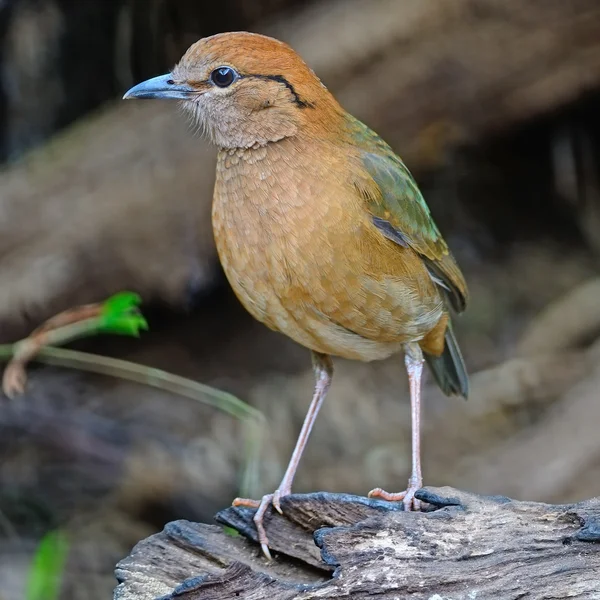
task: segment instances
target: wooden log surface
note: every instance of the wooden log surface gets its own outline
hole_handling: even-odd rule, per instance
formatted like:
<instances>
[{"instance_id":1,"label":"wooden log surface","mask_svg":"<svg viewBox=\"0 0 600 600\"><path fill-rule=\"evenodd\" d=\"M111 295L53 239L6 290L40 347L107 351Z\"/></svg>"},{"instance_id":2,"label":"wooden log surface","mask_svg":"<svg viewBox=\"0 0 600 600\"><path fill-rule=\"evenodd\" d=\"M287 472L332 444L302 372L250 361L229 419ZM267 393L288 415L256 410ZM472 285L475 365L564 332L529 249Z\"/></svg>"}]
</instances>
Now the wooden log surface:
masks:
<instances>
[{"instance_id":1,"label":"wooden log surface","mask_svg":"<svg viewBox=\"0 0 600 600\"><path fill-rule=\"evenodd\" d=\"M259 552L251 519L252 509L229 508L216 515L217 521L244 534L235 536L219 526L179 521L168 524L163 531L141 542L117 567L114 600L191 600L231 598L248 599L306 600L320 598L362 598L438 600L600 599L600 497L569 506L515 501L501 496L484 497L449 488L423 488L418 497L430 503L428 512L406 513L395 504L350 495L322 493L289 496L282 503L285 517L272 513L267 516L267 529L275 559L269 563Z\"/></svg>"}]
</instances>

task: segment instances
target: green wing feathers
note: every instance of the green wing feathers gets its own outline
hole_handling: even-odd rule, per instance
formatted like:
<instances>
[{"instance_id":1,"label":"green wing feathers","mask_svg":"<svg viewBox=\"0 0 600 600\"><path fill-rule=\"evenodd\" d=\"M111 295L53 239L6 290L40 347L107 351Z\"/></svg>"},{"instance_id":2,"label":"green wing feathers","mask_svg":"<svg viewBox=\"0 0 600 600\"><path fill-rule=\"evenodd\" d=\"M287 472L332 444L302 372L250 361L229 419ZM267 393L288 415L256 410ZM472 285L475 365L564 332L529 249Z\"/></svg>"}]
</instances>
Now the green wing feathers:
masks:
<instances>
[{"instance_id":1,"label":"green wing feathers","mask_svg":"<svg viewBox=\"0 0 600 600\"><path fill-rule=\"evenodd\" d=\"M371 176L376 187L371 196L374 200L369 207L373 215L386 220L403 235L409 244L422 255L432 260L438 259L447 254L448 248L432 218L428 208L411 175L402 162L391 157L365 152L362 156L363 163L367 171Z\"/></svg>"},{"instance_id":2,"label":"green wing feathers","mask_svg":"<svg viewBox=\"0 0 600 600\"><path fill-rule=\"evenodd\" d=\"M366 202L375 226L387 237L399 245L411 247L422 259L432 278L441 289L454 310L461 312L465 309L468 298L466 282L457 264L433 219L426 203L413 177L402 161L381 138L358 120L351 118L349 125L353 140L361 149L360 159L367 175L366 181L358 181L355 185ZM426 360L440 388L446 395L460 395L466 398L469 390L468 375L449 319L445 335L444 350L440 356L425 355Z\"/></svg>"},{"instance_id":3,"label":"green wing feathers","mask_svg":"<svg viewBox=\"0 0 600 600\"><path fill-rule=\"evenodd\" d=\"M368 177L366 181L357 182L357 188L367 203L367 208L374 218L374 222L385 235L397 243L409 246L420 255L433 278L445 292L451 305L459 313L465 309L468 298L466 283L462 274L432 217L428 207L411 173L401 160L385 142L364 124L351 117L350 126L353 138L361 150L360 159Z\"/></svg>"}]
</instances>

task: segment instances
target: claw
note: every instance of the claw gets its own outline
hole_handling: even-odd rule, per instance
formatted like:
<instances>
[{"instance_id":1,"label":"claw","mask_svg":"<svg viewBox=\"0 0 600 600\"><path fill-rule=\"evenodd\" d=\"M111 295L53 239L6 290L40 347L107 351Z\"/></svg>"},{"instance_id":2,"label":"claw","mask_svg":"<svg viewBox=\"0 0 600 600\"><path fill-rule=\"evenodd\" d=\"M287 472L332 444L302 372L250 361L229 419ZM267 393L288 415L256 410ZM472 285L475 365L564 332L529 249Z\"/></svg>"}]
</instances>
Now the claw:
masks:
<instances>
[{"instance_id":1,"label":"claw","mask_svg":"<svg viewBox=\"0 0 600 600\"><path fill-rule=\"evenodd\" d=\"M275 498L275 494L269 494L262 497L261 501L243 498L236 498L231 505L236 506L243 506L251 508L256 508L257 510L253 518L256 528L258 541L260 544L263 553L268 560L273 560L268 545L269 543L263 521L267 510L270 505L274 505ZM276 509L281 513L281 508ZM276 500L279 502L279 495Z\"/></svg>"},{"instance_id":2,"label":"claw","mask_svg":"<svg viewBox=\"0 0 600 600\"><path fill-rule=\"evenodd\" d=\"M272 504L275 509L279 514L283 515L283 511L282 511L280 502L281 502L282 495L279 489L274 492L272 500Z\"/></svg>"},{"instance_id":3,"label":"claw","mask_svg":"<svg viewBox=\"0 0 600 600\"><path fill-rule=\"evenodd\" d=\"M268 545L268 541L267 543L260 543L263 554L266 558L268 561L272 561L272 556L269 549Z\"/></svg>"}]
</instances>

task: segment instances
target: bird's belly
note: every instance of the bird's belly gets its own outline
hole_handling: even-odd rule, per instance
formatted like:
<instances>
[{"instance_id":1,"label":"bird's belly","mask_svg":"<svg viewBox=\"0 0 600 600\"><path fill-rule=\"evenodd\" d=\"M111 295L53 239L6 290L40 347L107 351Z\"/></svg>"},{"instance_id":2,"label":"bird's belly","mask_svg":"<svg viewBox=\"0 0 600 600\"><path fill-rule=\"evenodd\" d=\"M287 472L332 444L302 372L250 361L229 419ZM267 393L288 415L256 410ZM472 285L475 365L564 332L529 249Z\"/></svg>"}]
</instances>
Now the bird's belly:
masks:
<instances>
[{"instance_id":1,"label":"bird's belly","mask_svg":"<svg viewBox=\"0 0 600 600\"><path fill-rule=\"evenodd\" d=\"M292 170L275 148L262 148L249 152L221 152L218 163L213 208L213 225L217 249L225 273L234 291L247 310L259 321L315 351L348 358L370 360L386 357L398 351L404 343L420 340L432 330L443 315L443 302L422 262L412 250L401 247L386 239L375 229L369 216L357 202L331 165L309 160L310 152L295 152L296 166Z\"/></svg>"},{"instance_id":2,"label":"bird's belly","mask_svg":"<svg viewBox=\"0 0 600 600\"><path fill-rule=\"evenodd\" d=\"M444 312L442 300L433 288L433 294L420 294L418 282L409 274L405 277L387 274L374 275L361 267L365 265L340 261L331 268L324 267L321 276L312 285L307 281L294 289L294 301L285 303L289 306L289 311L318 344L314 349L329 354L351 359L372 360L385 358L399 351L405 343L419 341L425 337L437 324Z\"/></svg>"},{"instance_id":3,"label":"bird's belly","mask_svg":"<svg viewBox=\"0 0 600 600\"><path fill-rule=\"evenodd\" d=\"M296 243L296 239L281 234L266 223L247 219L235 222L213 214L213 223L218 252L226 276L238 298L251 315L269 327L286 335L309 349L331 355L367 361L385 358L399 351L404 343L421 340L433 329L443 314L443 304L424 267L417 277L410 268L399 268L394 272L373 274L366 263L350 255L341 245L314 242ZM394 252L403 252L402 248L393 248Z\"/></svg>"}]
</instances>

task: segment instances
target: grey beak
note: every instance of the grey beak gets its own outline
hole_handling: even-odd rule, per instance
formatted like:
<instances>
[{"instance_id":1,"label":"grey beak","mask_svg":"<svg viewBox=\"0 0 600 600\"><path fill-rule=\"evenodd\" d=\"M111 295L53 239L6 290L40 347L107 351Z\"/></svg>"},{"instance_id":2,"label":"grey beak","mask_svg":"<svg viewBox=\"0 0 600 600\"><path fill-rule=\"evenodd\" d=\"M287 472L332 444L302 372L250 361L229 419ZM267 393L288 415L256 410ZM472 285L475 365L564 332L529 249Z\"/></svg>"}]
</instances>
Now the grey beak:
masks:
<instances>
[{"instance_id":1,"label":"grey beak","mask_svg":"<svg viewBox=\"0 0 600 600\"><path fill-rule=\"evenodd\" d=\"M188 99L193 95L199 92L186 84L179 84L174 82L171 74L165 74L142 82L128 90L123 97L123 99L130 99L134 98L141 99Z\"/></svg>"}]
</instances>

